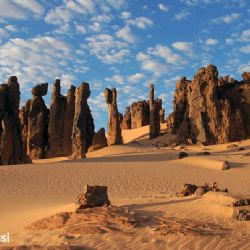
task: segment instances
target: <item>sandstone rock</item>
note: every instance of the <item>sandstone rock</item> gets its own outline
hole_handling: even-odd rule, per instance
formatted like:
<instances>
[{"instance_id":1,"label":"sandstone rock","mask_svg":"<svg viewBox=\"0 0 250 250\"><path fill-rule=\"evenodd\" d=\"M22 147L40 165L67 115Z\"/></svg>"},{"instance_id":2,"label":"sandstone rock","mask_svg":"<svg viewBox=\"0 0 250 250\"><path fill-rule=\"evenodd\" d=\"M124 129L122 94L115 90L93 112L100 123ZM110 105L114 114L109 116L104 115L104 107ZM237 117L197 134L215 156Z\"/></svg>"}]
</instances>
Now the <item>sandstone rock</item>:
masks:
<instances>
[{"instance_id":1,"label":"sandstone rock","mask_svg":"<svg viewBox=\"0 0 250 250\"><path fill-rule=\"evenodd\" d=\"M128 130L126 129L131 129L131 114L130 107L126 107L125 115L124 115L121 125L121 129Z\"/></svg>"},{"instance_id":2,"label":"sandstone rock","mask_svg":"<svg viewBox=\"0 0 250 250\"><path fill-rule=\"evenodd\" d=\"M250 72L244 72L242 75L243 80L246 81L250 81Z\"/></svg>"},{"instance_id":3,"label":"sandstone rock","mask_svg":"<svg viewBox=\"0 0 250 250\"><path fill-rule=\"evenodd\" d=\"M237 216L236 214L236 219L240 221L250 221L250 210L242 209L240 211L239 209Z\"/></svg>"},{"instance_id":4,"label":"sandstone rock","mask_svg":"<svg viewBox=\"0 0 250 250\"><path fill-rule=\"evenodd\" d=\"M46 95L48 90L48 83L41 83L43 84L39 84L32 88L32 95L35 96L41 97Z\"/></svg>"},{"instance_id":5,"label":"sandstone rock","mask_svg":"<svg viewBox=\"0 0 250 250\"><path fill-rule=\"evenodd\" d=\"M177 82L174 100L174 110L173 115L174 119L173 124L173 131L176 135L176 143L187 143L187 138L191 138L193 143L200 143L206 145L231 142L250 137L250 87L247 81L238 82L228 76L223 78L218 79L218 72L216 66L210 65L205 68L201 68L194 77L192 81L188 81L184 76L180 81Z\"/></svg>"},{"instance_id":6,"label":"sandstone rock","mask_svg":"<svg viewBox=\"0 0 250 250\"><path fill-rule=\"evenodd\" d=\"M65 97L61 95L61 90L60 81L61 80L57 79L54 84L51 99L50 109L49 128L49 156L52 157L64 156L63 146L64 124L64 115L65 111L66 101Z\"/></svg>"},{"instance_id":7,"label":"sandstone rock","mask_svg":"<svg viewBox=\"0 0 250 250\"><path fill-rule=\"evenodd\" d=\"M84 188L84 189L83 193L78 196L78 202L79 206L78 210L87 208L103 206L104 205L110 205L110 202L108 198L107 187L108 186L92 186L86 185Z\"/></svg>"},{"instance_id":8,"label":"sandstone rock","mask_svg":"<svg viewBox=\"0 0 250 250\"><path fill-rule=\"evenodd\" d=\"M198 187L198 186L191 184L184 184L184 186L177 194L177 195L182 197L186 196L190 196L190 195L194 194Z\"/></svg>"},{"instance_id":9,"label":"sandstone rock","mask_svg":"<svg viewBox=\"0 0 250 250\"><path fill-rule=\"evenodd\" d=\"M107 139L105 134L105 130L106 129L102 128L94 135L92 142L92 145L90 146L88 151L91 152L101 149L108 146Z\"/></svg>"},{"instance_id":10,"label":"sandstone rock","mask_svg":"<svg viewBox=\"0 0 250 250\"><path fill-rule=\"evenodd\" d=\"M226 170L230 169L230 166L228 162L226 161L224 161L222 165L222 169L221 167L222 170Z\"/></svg>"},{"instance_id":11,"label":"sandstone rock","mask_svg":"<svg viewBox=\"0 0 250 250\"><path fill-rule=\"evenodd\" d=\"M82 83L77 89L75 94L76 98L75 103L75 112L73 125L72 140L72 158L75 159L80 158L84 158L86 157L86 153L88 149L91 145L94 134L94 124L92 115L90 109L88 105L87 100L89 98L91 91L90 93L89 83Z\"/></svg>"},{"instance_id":12,"label":"sandstone rock","mask_svg":"<svg viewBox=\"0 0 250 250\"><path fill-rule=\"evenodd\" d=\"M112 89L112 90L106 88L104 92L105 98L108 105L108 143L109 145L113 145L122 144L122 139L120 122L120 118L117 106L117 100L116 102L117 94L116 89Z\"/></svg>"},{"instance_id":13,"label":"sandstone rock","mask_svg":"<svg viewBox=\"0 0 250 250\"><path fill-rule=\"evenodd\" d=\"M67 93L66 100L66 104L64 116L64 120L63 139L63 151L65 155L71 155L72 153L72 138L73 125L75 110L75 86L71 85L70 88Z\"/></svg>"},{"instance_id":14,"label":"sandstone rock","mask_svg":"<svg viewBox=\"0 0 250 250\"><path fill-rule=\"evenodd\" d=\"M139 128L144 126L149 125L149 103L145 101L140 101L132 103L131 108L131 129Z\"/></svg>"},{"instance_id":15,"label":"sandstone rock","mask_svg":"<svg viewBox=\"0 0 250 250\"><path fill-rule=\"evenodd\" d=\"M0 137L1 135L0 142L0 160L2 164L15 164L24 163L25 159L26 159L23 148L22 137L21 124L19 116L19 111L20 95L19 84L16 76L11 76L8 80L8 84L2 84L0 88L0 123L1 121L0 130Z\"/></svg>"},{"instance_id":16,"label":"sandstone rock","mask_svg":"<svg viewBox=\"0 0 250 250\"><path fill-rule=\"evenodd\" d=\"M149 98L149 105L150 117L150 121L149 125L150 133L149 135L150 139L153 139L161 135L160 128L160 124L159 107L159 102L155 101L154 96L154 85L152 84L150 85Z\"/></svg>"}]
</instances>

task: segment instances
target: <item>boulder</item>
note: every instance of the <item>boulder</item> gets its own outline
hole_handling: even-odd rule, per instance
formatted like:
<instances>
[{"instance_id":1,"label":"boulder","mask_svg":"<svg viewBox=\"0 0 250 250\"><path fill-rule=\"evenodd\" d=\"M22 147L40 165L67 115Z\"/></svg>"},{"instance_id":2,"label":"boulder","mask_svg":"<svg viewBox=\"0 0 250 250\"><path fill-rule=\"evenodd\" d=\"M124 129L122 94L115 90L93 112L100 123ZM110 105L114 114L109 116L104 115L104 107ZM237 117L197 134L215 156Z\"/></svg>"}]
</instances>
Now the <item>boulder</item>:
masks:
<instances>
[{"instance_id":1,"label":"boulder","mask_svg":"<svg viewBox=\"0 0 250 250\"><path fill-rule=\"evenodd\" d=\"M108 186L92 186L86 185L84 188L84 189L83 193L78 196L78 200L79 208L76 210L86 209L84 208L99 207L105 205L109 206L111 204L108 198L107 187Z\"/></svg>"},{"instance_id":2,"label":"boulder","mask_svg":"<svg viewBox=\"0 0 250 250\"><path fill-rule=\"evenodd\" d=\"M32 94L35 98L35 96L40 97L47 95L48 87L48 83L41 83L43 84L39 84L32 88Z\"/></svg>"}]
</instances>

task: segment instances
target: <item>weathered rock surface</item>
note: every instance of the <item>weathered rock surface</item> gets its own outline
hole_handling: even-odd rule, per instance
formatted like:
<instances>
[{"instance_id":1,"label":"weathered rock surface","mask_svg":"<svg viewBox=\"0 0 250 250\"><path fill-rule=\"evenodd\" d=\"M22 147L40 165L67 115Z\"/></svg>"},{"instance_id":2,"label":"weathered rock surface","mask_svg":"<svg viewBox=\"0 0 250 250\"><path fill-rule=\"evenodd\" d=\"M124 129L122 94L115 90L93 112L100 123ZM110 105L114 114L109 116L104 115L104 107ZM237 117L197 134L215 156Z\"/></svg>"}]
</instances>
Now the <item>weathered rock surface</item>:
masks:
<instances>
[{"instance_id":1,"label":"weathered rock surface","mask_svg":"<svg viewBox=\"0 0 250 250\"><path fill-rule=\"evenodd\" d=\"M26 159L23 148L22 137L21 124L19 116L20 91L19 84L16 76L11 76L8 80L8 84L1 84L0 87L0 163L5 164L15 164L24 163L25 159Z\"/></svg>"},{"instance_id":2,"label":"weathered rock surface","mask_svg":"<svg viewBox=\"0 0 250 250\"><path fill-rule=\"evenodd\" d=\"M108 198L107 187L108 186L92 186L86 185L84 188L84 189L83 193L78 196L78 202L79 206L78 210L87 208L103 206L104 205L110 205L110 202Z\"/></svg>"},{"instance_id":3,"label":"weathered rock surface","mask_svg":"<svg viewBox=\"0 0 250 250\"><path fill-rule=\"evenodd\" d=\"M22 128L22 134L24 149L26 153L30 159L41 159L46 157L46 153L48 142L48 127L49 111L46 106L42 96L47 94L48 86L47 82L44 84L40 84L36 86L32 89L33 98L27 101L26 105L21 109L20 113ZM36 90L40 89L39 91Z\"/></svg>"},{"instance_id":4,"label":"weathered rock surface","mask_svg":"<svg viewBox=\"0 0 250 250\"><path fill-rule=\"evenodd\" d=\"M75 108L75 112L73 124L72 141L72 158L75 159L80 158L84 158L86 157L86 153L88 149L91 145L94 134L94 124L92 115L90 109L88 105L87 100L89 98L91 91L90 93L89 83L83 83L77 88L76 93Z\"/></svg>"},{"instance_id":5,"label":"weathered rock surface","mask_svg":"<svg viewBox=\"0 0 250 250\"><path fill-rule=\"evenodd\" d=\"M51 99L50 109L49 128L49 156L52 157L62 156L64 155L63 146L64 124L64 117L66 102L66 97L61 95L61 90L60 81L61 80L57 79L54 84Z\"/></svg>"},{"instance_id":6,"label":"weathered rock surface","mask_svg":"<svg viewBox=\"0 0 250 250\"><path fill-rule=\"evenodd\" d=\"M161 102L155 100L154 97L154 85L152 84L150 85L149 98L149 107L150 117L150 121L149 125L150 133L149 135L150 139L153 139L161 135L160 126L160 118L159 113Z\"/></svg>"},{"instance_id":7,"label":"weathered rock surface","mask_svg":"<svg viewBox=\"0 0 250 250\"><path fill-rule=\"evenodd\" d=\"M132 103L131 108L131 129L140 128L140 127L149 125L149 103L145 101L140 101Z\"/></svg>"},{"instance_id":8,"label":"weathered rock surface","mask_svg":"<svg viewBox=\"0 0 250 250\"><path fill-rule=\"evenodd\" d=\"M107 105L108 105L108 143L109 145L113 145L122 144L122 139L120 121L120 116L118 111L116 97L117 99L117 93L115 88L114 88L111 90L106 88L104 92L105 97Z\"/></svg>"},{"instance_id":9,"label":"weathered rock surface","mask_svg":"<svg viewBox=\"0 0 250 250\"><path fill-rule=\"evenodd\" d=\"M71 86L67 93L66 100L66 104L64 116L64 121L63 140L63 151L65 155L71 155L72 153L72 138L71 140L72 135L73 125L75 110L75 86L71 85Z\"/></svg>"},{"instance_id":10,"label":"weathered rock surface","mask_svg":"<svg viewBox=\"0 0 250 250\"><path fill-rule=\"evenodd\" d=\"M93 136L92 145L90 146L88 151L91 152L101 149L108 146L107 139L105 134L105 130L106 129L102 128Z\"/></svg>"},{"instance_id":11,"label":"weathered rock surface","mask_svg":"<svg viewBox=\"0 0 250 250\"><path fill-rule=\"evenodd\" d=\"M185 142L185 144L189 138L193 143L201 143L205 145L223 143L245 139L250 137L250 87L249 82L246 81L238 82L231 78L230 77L218 78L218 72L216 66L210 65L205 68L201 68L194 77L192 81L188 81L184 76L181 80L177 82L174 100L173 125L173 131L177 136L178 143ZM249 73L245 73L243 77L247 79Z\"/></svg>"},{"instance_id":12,"label":"weathered rock surface","mask_svg":"<svg viewBox=\"0 0 250 250\"><path fill-rule=\"evenodd\" d=\"M131 112L130 107L126 107L125 114L122 121L121 125L121 129L128 130L126 129L131 129Z\"/></svg>"},{"instance_id":13,"label":"weathered rock surface","mask_svg":"<svg viewBox=\"0 0 250 250\"><path fill-rule=\"evenodd\" d=\"M250 81L250 72L244 72L242 75L243 80L246 81Z\"/></svg>"}]
</instances>

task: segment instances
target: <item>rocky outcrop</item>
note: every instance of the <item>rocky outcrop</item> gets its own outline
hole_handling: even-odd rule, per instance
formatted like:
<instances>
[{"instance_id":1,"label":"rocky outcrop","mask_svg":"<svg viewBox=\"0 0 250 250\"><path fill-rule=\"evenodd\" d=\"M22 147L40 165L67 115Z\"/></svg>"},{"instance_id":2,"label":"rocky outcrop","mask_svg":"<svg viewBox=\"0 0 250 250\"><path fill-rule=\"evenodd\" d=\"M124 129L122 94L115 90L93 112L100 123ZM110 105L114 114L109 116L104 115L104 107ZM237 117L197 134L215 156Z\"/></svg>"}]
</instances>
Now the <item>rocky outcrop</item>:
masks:
<instances>
[{"instance_id":1,"label":"rocky outcrop","mask_svg":"<svg viewBox=\"0 0 250 250\"><path fill-rule=\"evenodd\" d=\"M22 134L24 149L26 153L30 159L42 159L46 157L46 153L48 141L48 126L49 112L42 97L47 94L48 87L48 83L43 83L45 84L40 84L35 86L32 90L33 98L27 101L26 105L21 109L20 114L21 121L22 127Z\"/></svg>"},{"instance_id":2,"label":"rocky outcrop","mask_svg":"<svg viewBox=\"0 0 250 250\"><path fill-rule=\"evenodd\" d=\"M149 105L150 117L150 121L149 125L150 133L149 135L150 139L153 139L161 135L160 128L160 124L159 107L161 103L161 102L155 100L154 97L154 85L152 84L150 85L149 98Z\"/></svg>"},{"instance_id":3,"label":"rocky outcrop","mask_svg":"<svg viewBox=\"0 0 250 250\"><path fill-rule=\"evenodd\" d=\"M122 121L121 125L121 129L122 129L126 130L131 129L131 114L130 107L126 107L125 114Z\"/></svg>"},{"instance_id":4,"label":"rocky outcrop","mask_svg":"<svg viewBox=\"0 0 250 250\"><path fill-rule=\"evenodd\" d=\"M71 85L71 86L67 93L66 100L66 106L64 116L64 121L63 140L63 151L65 155L71 155L72 153L72 138L71 140L72 135L73 125L75 110L75 86Z\"/></svg>"},{"instance_id":5,"label":"rocky outcrop","mask_svg":"<svg viewBox=\"0 0 250 250\"><path fill-rule=\"evenodd\" d=\"M80 158L84 158L86 157L86 153L88 149L91 145L94 134L94 124L92 115L90 109L88 105L87 100L89 97L91 92L90 91L89 84L87 83L83 83L77 88L76 93L75 108L75 112L73 124L72 139L72 158L75 159Z\"/></svg>"},{"instance_id":6,"label":"rocky outcrop","mask_svg":"<svg viewBox=\"0 0 250 250\"><path fill-rule=\"evenodd\" d=\"M244 72L242 75L243 80L246 81L250 81L250 72Z\"/></svg>"},{"instance_id":7,"label":"rocky outcrop","mask_svg":"<svg viewBox=\"0 0 250 250\"><path fill-rule=\"evenodd\" d=\"M49 130L49 156L51 157L55 157L64 155L63 146L64 124L64 116L65 112L66 100L65 96L61 96L61 91L60 80L58 79L54 82L51 99L50 109Z\"/></svg>"},{"instance_id":8,"label":"rocky outcrop","mask_svg":"<svg viewBox=\"0 0 250 250\"><path fill-rule=\"evenodd\" d=\"M8 84L1 84L0 87L0 164L15 164L24 163L26 157L25 156L23 148L22 137L21 124L19 116L20 91L19 83L16 76L11 76L8 80Z\"/></svg>"},{"instance_id":9,"label":"rocky outcrop","mask_svg":"<svg viewBox=\"0 0 250 250\"><path fill-rule=\"evenodd\" d=\"M144 101L140 101L132 103L131 108L131 129L139 128L140 127L149 125L149 104L147 101L143 100Z\"/></svg>"},{"instance_id":10,"label":"rocky outcrop","mask_svg":"<svg viewBox=\"0 0 250 250\"><path fill-rule=\"evenodd\" d=\"M90 146L88 151L91 152L101 149L108 146L107 139L105 134L105 130L106 129L102 128L93 136L92 145Z\"/></svg>"},{"instance_id":11,"label":"rocky outcrop","mask_svg":"<svg viewBox=\"0 0 250 250\"><path fill-rule=\"evenodd\" d=\"M225 143L250 137L250 86L247 80L247 73L243 74L244 80L239 82L229 77L218 78L218 72L216 66L210 65L205 68L201 68L194 77L192 81L189 81L184 78L177 82L174 100L173 125L173 131L177 136L177 142L186 142L190 140L194 143L201 143L206 145L211 144Z\"/></svg>"},{"instance_id":12,"label":"rocky outcrop","mask_svg":"<svg viewBox=\"0 0 250 250\"><path fill-rule=\"evenodd\" d=\"M104 92L105 97L107 105L108 105L108 143L109 145L113 145L122 144L122 139L120 121L120 116L118 111L116 97L117 99L117 93L115 88L114 88L111 90L106 88Z\"/></svg>"}]
</instances>

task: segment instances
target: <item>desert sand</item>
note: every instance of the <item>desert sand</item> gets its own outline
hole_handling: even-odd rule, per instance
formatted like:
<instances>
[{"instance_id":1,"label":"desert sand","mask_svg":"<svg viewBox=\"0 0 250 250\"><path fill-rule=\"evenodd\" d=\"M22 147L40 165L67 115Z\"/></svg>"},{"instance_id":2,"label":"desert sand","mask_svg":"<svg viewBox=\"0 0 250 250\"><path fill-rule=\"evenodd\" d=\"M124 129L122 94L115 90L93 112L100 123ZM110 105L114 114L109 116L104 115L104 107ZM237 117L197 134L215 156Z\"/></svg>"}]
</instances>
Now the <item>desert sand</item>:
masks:
<instances>
[{"instance_id":1,"label":"desert sand","mask_svg":"<svg viewBox=\"0 0 250 250\"><path fill-rule=\"evenodd\" d=\"M106 249L250 249L250 222L238 221L233 218L233 208L228 205L238 197L250 195L250 140L221 145L207 146L197 145L170 147L166 145L173 135L166 133L160 137L150 141L148 137L148 126L134 130L123 131L124 145L108 147L88 154L87 159L79 160L70 160L66 158L57 158L36 161L32 164L0 167L0 234L10 232L11 240L9 244L0 243L0 247L15 246L33 246L33 249ZM83 233L63 228L49 230L28 230L23 228L34 222L57 213L74 211L76 207L75 201L77 196L82 190L85 184L94 185L107 185L109 197L112 205L121 206L125 209L129 209L130 215L139 214L141 219L138 225L134 226L114 220L115 229L106 222L107 216L90 218ZM218 193L210 192L202 196L176 197L176 192L186 183L200 184L217 182L220 187L229 189L229 193ZM190 155L183 159L178 159L178 154L181 150L186 152ZM227 170L220 170L224 161L228 161L231 168ZM198 155L199 152L210 152L210 155ZM166 132L163 125L162 131Z\"/></svg>"}]
</instances>

